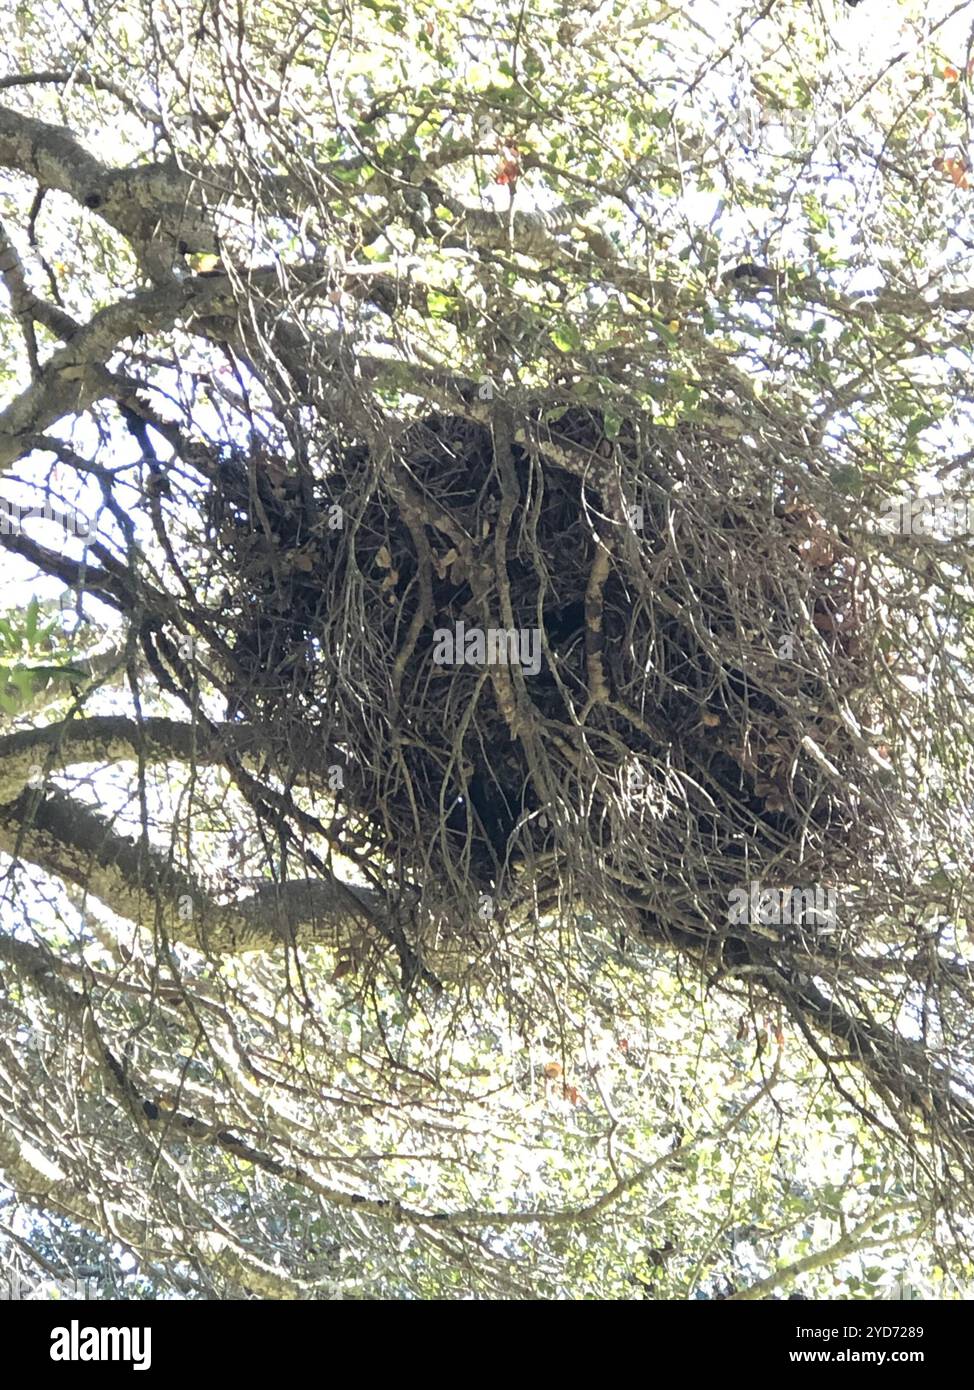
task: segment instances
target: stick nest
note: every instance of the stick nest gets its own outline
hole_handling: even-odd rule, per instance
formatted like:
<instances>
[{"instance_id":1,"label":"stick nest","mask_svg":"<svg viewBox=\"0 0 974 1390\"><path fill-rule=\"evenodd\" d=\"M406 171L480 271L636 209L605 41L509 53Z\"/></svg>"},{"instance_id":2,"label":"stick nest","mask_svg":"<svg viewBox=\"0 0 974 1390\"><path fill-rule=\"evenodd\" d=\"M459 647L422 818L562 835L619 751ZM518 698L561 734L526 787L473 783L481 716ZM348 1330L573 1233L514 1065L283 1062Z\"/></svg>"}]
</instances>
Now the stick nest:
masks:
<instances>
[{"instance_id":1,"label":"stick nest","mask_svg":"<svg viewBox=\"0 0 974 1390\"><path fill-rule=\"evenodd\" d=\"M228 458L207 498L207 526L226 556L229 712L261 725L280 768L295 769L334 844L375 878L421 889L422 919L412 923L478 941L482 923L579 904L645 935L711 944L726 942L728 895L750 881L783 888L839 885L880 854L892 823L882 807L886 754L867 733L883 659L881 601L867 563L798 482L755 446L695 427L662 428L637 418L611 428L598 411L573 406L560 412L483 407L481 416L434 414L368 444L325 439L302 475L267 457ZM435 658L461 623L465 632L516 631L540 656L539 671L514 663L445 664Z\"/></svg>"}]
</instances>

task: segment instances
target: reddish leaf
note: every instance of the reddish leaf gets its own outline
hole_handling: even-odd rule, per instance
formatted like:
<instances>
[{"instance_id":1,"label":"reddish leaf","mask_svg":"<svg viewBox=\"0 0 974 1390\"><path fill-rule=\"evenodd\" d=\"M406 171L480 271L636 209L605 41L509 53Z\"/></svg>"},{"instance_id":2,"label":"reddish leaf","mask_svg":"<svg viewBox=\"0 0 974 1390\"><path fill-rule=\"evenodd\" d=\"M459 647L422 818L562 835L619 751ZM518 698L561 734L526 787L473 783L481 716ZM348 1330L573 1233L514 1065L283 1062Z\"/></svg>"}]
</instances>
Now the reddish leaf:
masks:
<instances>
[{"instance_id":1,"label":"reddish leaf","mask_svg":"<svg viewBox=\"0 0 974 1390\"><path fill-rule=\"evenodd\" d=\"M516 160L512 159L504 159L500 165L498 171L495 175L494 182L501 185L507 185L514 184L520 175L520 167Z\"/></svg>"}]
</instances>

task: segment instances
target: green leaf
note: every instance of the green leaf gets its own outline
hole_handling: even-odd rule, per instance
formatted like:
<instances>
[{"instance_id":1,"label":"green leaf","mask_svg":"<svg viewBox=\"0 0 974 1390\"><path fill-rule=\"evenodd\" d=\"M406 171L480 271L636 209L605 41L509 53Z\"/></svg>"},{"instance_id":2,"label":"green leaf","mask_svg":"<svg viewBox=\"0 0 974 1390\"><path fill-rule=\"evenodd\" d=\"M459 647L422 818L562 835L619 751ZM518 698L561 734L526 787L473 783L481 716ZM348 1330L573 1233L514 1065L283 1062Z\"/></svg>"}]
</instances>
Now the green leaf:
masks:
<instances>
[{"instance_id":1,"label":"green leaf","mask_svg":"<svg viewBox=\"0 0 974 1390\"><path fill-rule=\"evenodd\" d=\"M435 317L446 317L457 309L457 302L455 298L435 290L430 290L427 294L427 303L430 313Z\"/></svg>"},{"instance_id":2,"label":"green leaf","mask_svg":"<svg viewBox=\"0 0 974 1390\"><path fill-rule=\"evenodd\" d=\"M833 470L831 480L834 486L846 496L858 496L863 488L862 470L853 465L844 465Z\"/></svg>"},{"instance_id":3,"label":"green leaf","mask_svg":"<svg viewBox=\"0 0 974 1390\"><path fill-rule=\"evenodd\" d=\"M574 324L565 323L550 332L549 338L559 350L567 353L578 349L581 345L581 336Z\"/></svg>"},{"instance_id":4,"label":"green leaf","mask_svg":"<svg viewBox=\"0 0 974 1390\"><path fill-rule=\"evenodd\" d=\"M909 421L906 432L906 438L908 443L914 442L921 433L932 425L936 423L935 417L928 414L920 413L913 416Z\"/></svg>"},{"instance_id":5,"label":"green leaf","mask_svg":"<svg viewBox=\"0 0 974 1390\"><path fill-rule=\"evenodd\" d=\"M605 437L611 440L618 437L623 421L623 417L614 412L611 408L607 408L603 414L603 428Z\"/></svg>"}]
</instances>

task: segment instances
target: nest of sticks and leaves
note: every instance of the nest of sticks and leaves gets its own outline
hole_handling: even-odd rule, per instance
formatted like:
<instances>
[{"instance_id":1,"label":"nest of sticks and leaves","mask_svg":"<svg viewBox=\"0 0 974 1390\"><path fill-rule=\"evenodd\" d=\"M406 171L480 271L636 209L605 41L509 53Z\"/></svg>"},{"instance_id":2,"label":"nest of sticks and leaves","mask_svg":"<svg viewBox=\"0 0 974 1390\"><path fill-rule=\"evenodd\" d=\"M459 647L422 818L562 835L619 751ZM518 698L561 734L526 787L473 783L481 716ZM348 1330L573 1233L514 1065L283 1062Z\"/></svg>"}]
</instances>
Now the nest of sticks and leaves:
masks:
<instances>
[{"instance_id":1,"label":"nest of sticks and leaves","mask_svg":"<svg viewBox=\"0 0 974 1390\"><path fill-rule=\"evenodd\" d=\"M614 424L589 407L511 411L488 403L479 414L430 414L377 445L323 438L301 480L269 458L227 454L206 498L206 528L222 556L229 715L256 725L273 756L299 761L308 805L327 822L334 848L408 906L412 947L423 960L445 939L475 955L509 922L580 908L639 938L675 943L724 971L744 968L762 927L729 923L728 898L743 887L832 889L869 879L868 865L890 860L899 821L890 777L891 733L882 729L890 640L875 571L842 530L757 448L698 426L662 428L640 418ZM490 632L517 635L505 662Z\"/></svg>"}]
</instances>

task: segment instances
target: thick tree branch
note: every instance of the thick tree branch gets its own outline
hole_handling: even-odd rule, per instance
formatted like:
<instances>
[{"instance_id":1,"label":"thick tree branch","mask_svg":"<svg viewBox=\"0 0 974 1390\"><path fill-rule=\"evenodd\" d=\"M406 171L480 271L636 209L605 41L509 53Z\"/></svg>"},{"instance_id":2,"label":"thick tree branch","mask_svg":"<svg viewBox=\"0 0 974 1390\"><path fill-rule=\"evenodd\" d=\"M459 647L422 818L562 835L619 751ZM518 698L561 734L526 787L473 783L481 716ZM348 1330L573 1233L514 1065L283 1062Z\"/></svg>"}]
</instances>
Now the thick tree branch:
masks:
<instances>
[{"instance_id":1,"label":"thick tree branch","mask_svg":"<svg viewBox=\"0 0 974 1390\"><path fill-rule=\"evenodd\" d=\"M0 808L0 852L33 864L90 894L112 911L150 931L164 930L169 938L211 955L334 945L341 930L360 930L372 923L385 925L390 915L379 893L335 879L280 885L269 883L238 903L219 904L192 875L172 865L166 853L116 831L109 820L73 798L57 791L44 794L29 792Z\"/></svg>"},{"instance_id":2,"label":"thick tree branch","mask_svg":"<svg viewBox=\"0 0 974 1390\"><path fill-rule=\"evenodd\" d=\"M197 276L156 288L109 305L98 313L43 364L40 378L20 394L0 414L0 469L7 469L30 448L24 437L40 433L66 415L80 413L99 399L116 395L118 387L105 366L110 357L127 338L173 326L182 315L232 309L225 278Z\"/></svg>"},{"instance_id":3,"label":"thick tree branch","mask_svg":"<svg viewBox=\"0 0 974 1390\"><path fill-rule=\"evenodd\" d=\"M262 751L260 737L245 726L232 724L210 728L167 718L147 718L140 721L124 716L108 715L69 719L38 728L20 730L0 738L0 804L12 800L21 793L40 766L46 771L82 763L114 763L139 758L150 764L174 760L194 765L226 764L231 753L236 757L258 757Z\"/></svg>"}]
</instances>

